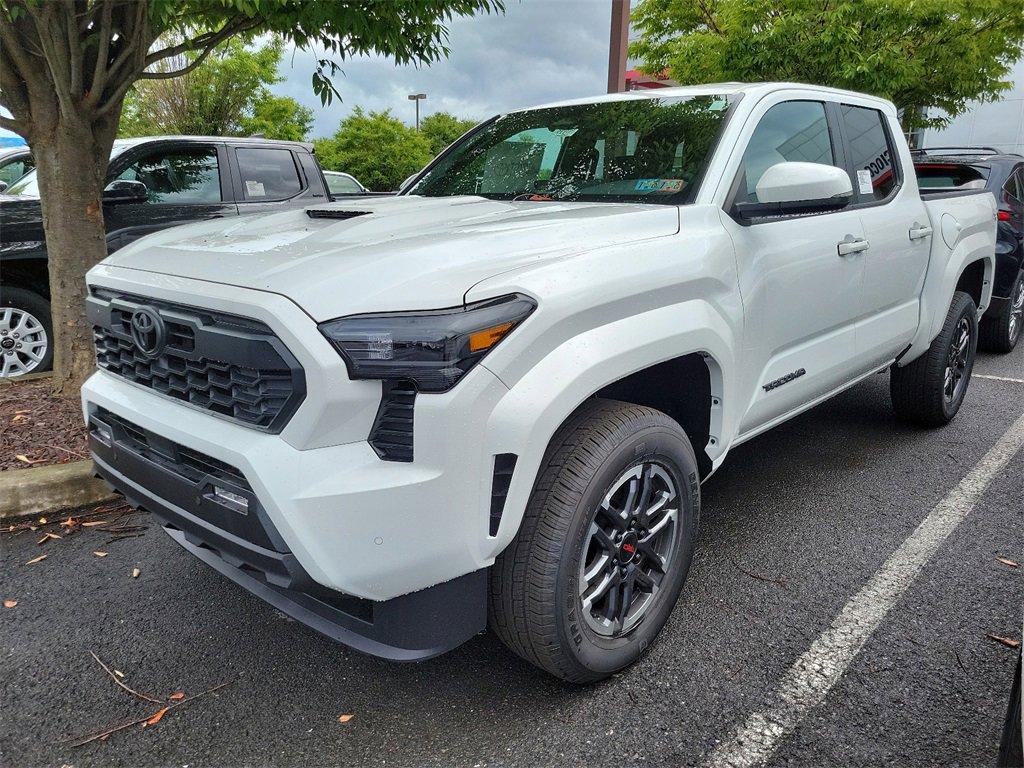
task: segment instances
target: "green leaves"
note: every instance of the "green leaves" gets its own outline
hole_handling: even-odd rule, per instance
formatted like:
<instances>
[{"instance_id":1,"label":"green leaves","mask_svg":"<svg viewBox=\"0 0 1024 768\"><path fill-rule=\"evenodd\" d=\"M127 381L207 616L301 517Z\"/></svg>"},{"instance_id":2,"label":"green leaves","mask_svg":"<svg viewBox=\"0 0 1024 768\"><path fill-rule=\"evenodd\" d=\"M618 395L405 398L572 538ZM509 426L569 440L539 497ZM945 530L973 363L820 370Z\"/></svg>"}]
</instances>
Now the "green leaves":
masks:
<instances>
[{"instance_id":1,"label":"green leaves","mask_svg":"<svg viewBox=\"0 0 1024 768\"><path fill-rule=\"evenodd\" d=\"M352 114L343 121L334 137L315 141L317 158L325 169L343 171L354 176L372 191L395 191L405 178L422 168L433 156L428 138L391 115L390 111L367 113L357 107Z\"/></svg>"},{"instance_id":2,"label":"green leaves","mask_svg":"<svg viewBox=\"0 0 1024 768\"><path fill-rule=\"evenodd\" d=\"M925 108L935 107L954 117L973 99L996 99L1009 86L1004 79L1024 44L1024 0L864 0L824 3L818 0L640 0L633 13L634 29L641 33L629 50L649 73L667 70L674 79L685 84L735 80L748 82L790 80L862 91L889 98L904 111L904 128L943 124L949 118L925 117Z\"/></svg>"},{"instance_id":3,"label":"green leaves","mask_svg":"<svg viewBox=\"0 0 1024 768\"><path fill-rule=\"evenodd\" d=\"M421 132L428 140L432 154L437 155L453 142L473 127L477 121L471 120L462 120L447 112L436 112L422 119L420 126Z\"/></svg>"}]
</instances>

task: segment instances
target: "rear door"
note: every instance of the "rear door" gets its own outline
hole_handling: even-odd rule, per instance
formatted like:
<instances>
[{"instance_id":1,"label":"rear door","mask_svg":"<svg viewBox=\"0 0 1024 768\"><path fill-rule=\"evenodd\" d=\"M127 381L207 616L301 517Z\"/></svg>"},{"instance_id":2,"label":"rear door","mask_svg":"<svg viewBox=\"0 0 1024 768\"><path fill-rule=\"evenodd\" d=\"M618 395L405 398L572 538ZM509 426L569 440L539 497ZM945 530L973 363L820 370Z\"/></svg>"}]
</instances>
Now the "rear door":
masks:
<instances>
[{"instance_id":1,"label":"rear door","mask_svg":"<svg viewBox=\"0 0 1024 768\"><path fill-rule=\"evenodd\" d=\"M857 375L851 367L854 356L854 327L859 315L864 262L856 248L862 247L864 238L859 210L851 209L813 215L780 216L745 222L731 211L737 201L757 202L756 184L766 169L782 161L816 162L846 168L842 144L833 121L829 119L825 103L813 100L791 100L756 109L751 118L755 125L746 140L740 139L743 152L723 220L735 244L744 312L743 391L753 393L739 430L745 435L759 431L774 420L830 392ZM856 244L854 250L840 254L839 243Z\"/></svg>"},{"instance_id":2,"label":"rear door","mask_svg":"<svg viewBox=\"0 0 1024 768\"><path fill-rule=\"evenodd\" d=\"M856 331L856 347L858 363L868 368L883 365L896 357L910 342L917 330L920 318L920 296L928 266L931 236L928 214L914 184L906 184L903 164L889 120L881 111L865 106L841 103L834 106L847 149L848 168L855 193L855 207L860 213L865 236L870 245L861 255L864 267L864 286Z\"/></svg>"},{"instance_id":3,"label":"rear door","mask_svg":"<svg viewBox=\"0 0 1024 768\"><path fill-rule=\"evenodd\" d=\"M147 186L148 196L145 202L127 202L109 203L104 206L107 235L108 251L112 252L149 233L194 221L237 215L237 209L232 197L230 182L223 170L226 164L223 145L191 142L159 142L144 145L117 158L107 181L117 179L139 181Z\"/></svg>"},{"instance_id":4,"label":"rear door","mask_svg":"<svg viewBox=\"0 0 1024 768\"><path fill-rule=\"evenodd\" d=\"M326 200L326 195L320 180L312 174L319 172L311 156L306 153L301 156L288 146L235 145L228 148L232 163L232 176L240 215L268 212L314 204Z\"/></svg>"}]
</instances>

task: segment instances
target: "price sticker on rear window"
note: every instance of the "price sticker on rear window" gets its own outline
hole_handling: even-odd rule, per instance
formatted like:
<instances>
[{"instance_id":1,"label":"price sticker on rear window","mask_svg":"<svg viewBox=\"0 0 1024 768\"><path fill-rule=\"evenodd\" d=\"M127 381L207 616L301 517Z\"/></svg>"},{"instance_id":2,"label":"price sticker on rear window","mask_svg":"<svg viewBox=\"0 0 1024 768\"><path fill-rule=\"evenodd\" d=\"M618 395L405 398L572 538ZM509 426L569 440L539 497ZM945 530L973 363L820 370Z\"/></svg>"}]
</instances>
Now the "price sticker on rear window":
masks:
<instances>
[{"instance_id":1,"label":"price sticker on rear window","mask_svg":"<svg viewBox=\"0 0 1024 768\"><path fill-rule=\"evenodd\" d=\"M869 170L863 169L857 172L859 190L860 194L867 195L873 194L873 187L871 173Z\"/></svg>"},{"instance_id":2,"label":"price sticker on rear window","mask_svg":"<svg viewBox=\"0 0 1024 768\"><path fill-rule=\"evenodd\" d=\"M638 179L635 184L635 192L667 193L678 192L682 190L684 181L680 179Z\"/></svg>"}]
</instances>

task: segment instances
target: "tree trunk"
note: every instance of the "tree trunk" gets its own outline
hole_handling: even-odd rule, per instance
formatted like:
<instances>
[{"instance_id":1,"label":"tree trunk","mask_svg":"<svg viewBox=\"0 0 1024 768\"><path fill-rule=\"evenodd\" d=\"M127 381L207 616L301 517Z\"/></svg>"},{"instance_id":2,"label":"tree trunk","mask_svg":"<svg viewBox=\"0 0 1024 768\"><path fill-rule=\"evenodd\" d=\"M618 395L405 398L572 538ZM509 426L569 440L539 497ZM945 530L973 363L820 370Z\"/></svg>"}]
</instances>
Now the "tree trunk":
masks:
<instances>
[{"instance_id":1,"label":"tree trunk","mask_svg":"<svg viewBox=\"0 0 1024 768\"><path fill-rule=\"evenodd\" d=\"M56 394L66 397L77 397L82 384L95 368L91 328L85 314L85 272L106 257L106 242L101 198L117 119L115 113L112 130L108 119L98 126L83 119L70 119L64 114L56 131L33 135L31 145L36 161L47 250L55 351L53 388Z\"/></svg>"}]
</instances>

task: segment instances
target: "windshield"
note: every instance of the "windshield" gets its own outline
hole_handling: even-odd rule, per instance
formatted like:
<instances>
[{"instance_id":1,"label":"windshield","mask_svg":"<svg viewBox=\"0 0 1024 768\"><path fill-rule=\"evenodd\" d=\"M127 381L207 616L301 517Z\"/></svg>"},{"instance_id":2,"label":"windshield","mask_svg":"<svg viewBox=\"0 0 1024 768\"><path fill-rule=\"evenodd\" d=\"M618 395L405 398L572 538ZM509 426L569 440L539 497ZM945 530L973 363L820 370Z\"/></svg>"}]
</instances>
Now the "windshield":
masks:
<instances>
[{"instance_id":1,"label":"windshield","mask_svg":"<svg viewBox=\"0 0 1024 768\"><path fill-rule=\"evenodd\" d=\"M509 114L498 118L452 148L406 193L431 197L473 195L502 200L564 200L685 204L692 201L730 104L727 96L706 95L678 98L643 98L538 109Z\"/></svg>"},{"instance_id":2,"label":"windshield","mask_svg":"<svg viewBox=\"0 0 1024 768\"><path fill-rule=\"evenodd\" d=\"M2 193L6 195L15 195L37 199L40 197L37 178L37 170L33 169L20 178ZM124 143L115 142L110 155L111 160L132 145L129 141Z\"/></svg>"}]
</instances>

